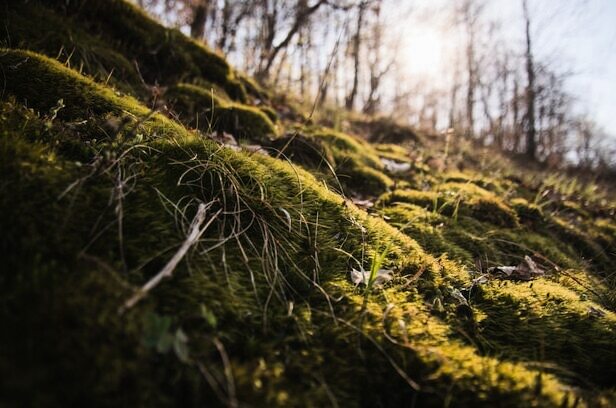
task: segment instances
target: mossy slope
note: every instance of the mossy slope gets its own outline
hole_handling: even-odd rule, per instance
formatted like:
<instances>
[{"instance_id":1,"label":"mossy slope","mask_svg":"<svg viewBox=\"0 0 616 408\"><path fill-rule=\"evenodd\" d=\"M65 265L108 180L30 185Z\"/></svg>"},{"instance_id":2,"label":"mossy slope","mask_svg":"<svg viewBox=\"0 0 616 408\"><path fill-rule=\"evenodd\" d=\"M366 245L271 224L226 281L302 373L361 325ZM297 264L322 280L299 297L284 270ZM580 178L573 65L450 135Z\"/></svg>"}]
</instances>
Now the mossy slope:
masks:
<instances>
[{"instance_id":1,"label":"mossy slope","mask_svg":"<svg viewBox=\"0 0 616 408\"><path fill-rule=\"evenodd\" d=\"M0 222L3 271L0 277L2 331L0 337L0 394L7 405L136 405L375 406L609 406L614 400L616 358L612 341L616 327L613 294L614 221L571 218L570 213L532 203L538 188L445 173L388 173L379 157L404 160L399 149L373 146L348 135L326 129L302 127L274 148L303 165L303 169L277 158L228 149L143 105L151 99L134 91L136 99L119 94L90 72L91 79L53 60L29 51L1 50L0 65L4 74L0 127ZM110 1L110 11L129 11L113 22L99 2L81 1L66 9L58 2L50 8L21 3L6 16L12 22L34 10L57 13L57 22L84 20L83 32L98 38L108 29L113 49L122 56L138 30L154 37L165 30L122 1ZM229 67L214 75L202 73L214 55L186 38L166 32L197 55L184 66L165 54L141 61L142 76L174 86L194 76L221 86L220 105L238 103L224 82L233 75ZM198 203L210 203L208 218L213 220L202 239L168 279L131 310L120 315L118 310L131 293L163 267L182 243ZM535 256L552 274L529 283L474 279L489 266L518 263L526 255ZM384 267L393 270L393 280L383 288L357 289L349 280L350 269L370 266L385 251ZM345 193L375 196L385 192L370 216L336 193L328 170L335 170ZM207 108L208 101L184 92L185 103ZM303 154L298 139L310 144L318 154ZM24 35L18 44L34 50L36 42ZM593 203L597 214L609 213L609 206ZM127 76L121 80L130 89L140 86ZM211 88L197 81L200 93Z\"/></svg>"}]
</instances>

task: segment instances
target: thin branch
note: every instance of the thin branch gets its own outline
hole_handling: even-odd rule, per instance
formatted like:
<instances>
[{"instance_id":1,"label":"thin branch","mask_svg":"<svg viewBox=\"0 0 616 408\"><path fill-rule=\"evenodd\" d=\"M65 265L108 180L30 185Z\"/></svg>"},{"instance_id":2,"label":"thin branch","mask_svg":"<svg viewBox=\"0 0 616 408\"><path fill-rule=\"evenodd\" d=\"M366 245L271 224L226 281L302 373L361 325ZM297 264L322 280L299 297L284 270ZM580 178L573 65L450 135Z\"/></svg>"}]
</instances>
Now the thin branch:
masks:
<instances>
[{"instance_id":1,"label":"thin branch","mask_svg":"<svg viewBox=\"0 0 616 408\"><path fill-rule=\"evenodd\" d=\"M189 233L182 245L161 271L140 288L132 297L128 299L120 309L120 314L131 308L143 298L165 278L170 277L177 266L187 253L190 248L197 242L205 231L219 215L222 209L218 210L204 226L206 212L214 203L214 201L205 204L201 203L196 214L191 223Z\"/></svg>"}]
</instances>

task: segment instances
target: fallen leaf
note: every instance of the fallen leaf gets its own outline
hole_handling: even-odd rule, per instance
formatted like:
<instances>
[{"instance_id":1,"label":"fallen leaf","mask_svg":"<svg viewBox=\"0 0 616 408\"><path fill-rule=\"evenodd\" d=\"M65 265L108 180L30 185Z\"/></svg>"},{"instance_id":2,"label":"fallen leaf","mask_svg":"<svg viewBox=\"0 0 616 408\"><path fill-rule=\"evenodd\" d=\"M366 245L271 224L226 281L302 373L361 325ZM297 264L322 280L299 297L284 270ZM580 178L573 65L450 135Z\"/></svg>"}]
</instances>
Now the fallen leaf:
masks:
<instances>
[{"instance_id":1,"label":"fallen leaf","mask_svg":"<svg viewBox=\"0 0 616 408\"><path fill-rule=\"evenodd\" d=\"M486 274L483 274L478 277L474 279L473 278L472 284L475 285L481 285L487 283L489 279L488 278Z\"/></svg>"},{"instance_id":2,"label":"fallen leaf","mask_svg":"<svg viewBox=\"0 0 616 408\"><path fill-rule=\"evenodd\" d=\"M460 291L460 290L454 288L450 291L451 295L456 301L458 304L459 305L464 305L468 306L468 302L467 300Z\"/></svg>"},{"instance_id":3,"label":"fallen leaf","mask_svg":"<svg viewBox=\"0 0 616 408\"><path fill-rule=\"evenodd\" d=\"M223 131L224 132L216 132L212 134L211 133L211 138L218 142L219 143L227 147L234 147L236 148L240 146L234 136L228 133Z\"/></svg>"},{"instance_id":4,"label":"fallen leaf","mask_svg":"<svg viewBox=\"0 0 616 408\"><path fill-rule=\"evenodd\" d=\"M264 155L269 156L269 154L262 146L258 145L241 145L242 149L249 152L254 153L260 154Z\"/></svg>"},{"instance_id":5,"label":"fallen leaf","mask_svg":"<svg viewBox=\"0 0 616 408\"><path fill-rule=\"evenodd\" d=\"M370 278L370 271L367 271L362 268L358 270L354 268L351 271L351 281L356 285L368 285ZM376 275L372 284L375 288L381 286L392 279L393 270L381 269L377 271Z\"/></svg>"},{"instance_id":6,"label":"fallen leaf","mask_svg":"<svg viewBox=\"0 0 616 408\"><path fill-rule=\"evenodd\" d=\"M355 205L361 208L368 209L373 207L374 206L374 202L368 199L362 199L353 197L351 200Z\"/></svg>"},{"instance_id":7,"label":"fallen leaf","mask_svg":"<svg viewBox=\"0 0 616 408\"><path fill-rule=\"evenodd\" d=\"M398 162L390 159L382 158L381 157L381 161L385 168L385 170L389 172L394 174L407 172L411 169L411 165L410 163Z\"/></svg>"},{"instance_id":8,"label":"fallen leaf","mask_svg":"<svg viewBox=\"0 0 616 408\"><path fill-rule=\"evenodd\" d=\"M498 278L503 279L516 280L529 281L535 278L545 275L545 271L538 267L534 261L529 256L525 256L524 261L516 266L501 266L489 268L488 273Z\"/></svg>"},{"instance_id":9,"label":"fallen leaf","mask_svg":"<svg viewBox=\"0 0 616 408\"><path fill-rule=\"evenodd\" d=\"M588 312L589 316L596 317L601 317L605 316L606 313L602 310L601 309L590 306Z\"/></svg>"}]
</instances>

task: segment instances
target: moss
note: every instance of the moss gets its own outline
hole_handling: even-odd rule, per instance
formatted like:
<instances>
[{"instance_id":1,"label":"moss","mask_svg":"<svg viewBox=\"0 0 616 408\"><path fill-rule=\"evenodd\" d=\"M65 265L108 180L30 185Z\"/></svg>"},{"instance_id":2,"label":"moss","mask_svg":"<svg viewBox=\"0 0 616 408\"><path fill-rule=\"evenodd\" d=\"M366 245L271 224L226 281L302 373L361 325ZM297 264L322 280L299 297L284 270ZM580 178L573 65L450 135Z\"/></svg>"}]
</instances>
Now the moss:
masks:
<instances>
[{"instance_id":1,"label":"moss","mask_svg":"<svg viewBox=\"0 0 616 408\"><path fill-rule=\"evenodd\" d=\"M335 154L348 157L352 155L362 164L378 169L382 169L383 165L381 164L377 154L371 146L365 142L359 139L343 133L334 131L326 128L316 129L313 134L315 138L321 139L326 143L331 146Z\"/></svg>"},{"instance_id":2,"label":"moss","mask_svg":"<svg viewBox=\"0 0 616 408\"><path fill-rule=\"evenodd\" d=\"M171 106L180 116L181 120L187 125L197 127L207 132L214 130L222 131L230 133L238 138L244 138L264 143L272 136L277 134L276 127L260 109L226 100L223 95L219 96L216 92L197 85L185 84L179 84L168 89L165 95Z\"/></svg>"},{"instance_id":3,"label":"moss","mask_svg":"<svg viewBox=\"0 0 616 408\"><path fill-rule=\"evenodd\" d=\"M89 74L100 77L116 66L124 71L118 73L125 76L123 82L131 81L131 85L137 85L134 68L126 62L136 60L140 73L148 84L173 84L177 82L204 79L221 86L235 100L244 101L246 97L244 88L232 71L224 58L174 29L167 29L149 17L134 5L122 0L83 0L67 2L60 0L45 2L24 2L20 0L12 0L13 6L5 10L8 14L3 19L15 24L18 42L33 50L55 56L64 48L73 44L80 52L75 55L73 64L91 68ZM57 25L51 36L29 23L41 19ZM105 68L103 72L99 69L102 63ZM101 64L93 64L98 59Z\"/></svg>"},{"instance_id":4,"label":"moss","mask_svg":"<svg viewBox=\"0 0 616 408\"><path fill-rule=\"evenodd\" d=\"M374 147L380 157L392 160L399 162L409 162L409 154L408 150L398 145L390 144L375 144Z\"/></svg>"},{"instance_id":5,"label":"moss","mask_svg":"<svg viewBox=\"0 0 616 408\"><path fill-rule=\"evenodd\" d=\"M518 219L516 213L499 199L492 197L486 197L482 198L472 199L469 203L474 218L483 220L494 224L513 228L518 226Z\"/></svg>"},{"instance_id":6,"label":"moss","mask_svg":"<svg viewBox=\"0 0 616 408\"><path fill-rule=\"evenodd\" d=\"M338 179L348 190L347 192L355 192L363 195L376 196L390 189L394 184L393 180L383 173L383 166L374 148L365 142L352 136L324 128L312 131L314 138L321 141L331 149L334 160L335 169Z\"/></svg>"},{"instance_id":7,"label":"moss","mask_svg":"<svg viewBox=\"0 0 616 408\"><path fill-rule=\"evenodd\" d=\"M512 186L503 179L497 180L493 178L487 177L471 172L466 172L452 171L444 174L442 178L445 183L462 183L466 184L470 183L489 191L499 195L505 194L507 190Z\"/></svg>"},{"instance_id":8,"label":"moss","mask_svg":"<svg viewBox=\"0 0 616 408\"><path fill-rule=\"evenodd\" d=\"M390 143L394 144L409 143L421 143L421 139L411 127L402 125L390 118L381 117L366 121L362 120L355 121L352 125L357 129L359 133L364 133L368 135L367 139L374 143Z\"/></svg>"},{"instance_id":9,"label":"moss","mask_svg":"<svg viewBox=\"0 0 616 408\"><path fill-rule=\"evenodd\" d=\"M277 123L279 120L278 115L274 109L268 106L262 106L264 105L260 106L259 105L259 109L273 122L271 123Z\"/></svg>"},{"instance_id":10,"label":"moss","mask_svg":"<svg viewBox=\"0 0 616 408\"><path fill-rule=\"evenodd\" d=\"M24 48L66 61L67 65L75 67L85 74L89 75L100 82L105 82L133 95L142 97L146 96L146 90L142 84L138 73L135 67L126 56L112 48L102 39L75 24L67 24L67 19L47 8L41 6L27 5L21 1L13 1L10 7L0 9L0 18L10 35L0 42L0 47ZM45 21L47 29L43 34L38 25L32 23Z\"/></svg>"},{"instance_id":11,"label":"moss","mask_svg":"<svg viewBox=\"0 0 616 408\"><path fill-rule=\"evenodd\" d=\"M299 131L295 131L272 141L269 147L273 149L276 155L280 154L293 162L301 165L315 171L323 173L327 175L335 164L335 159L331 149L328 145L321 140L314 137L309 134L300 133Z\"/></svg>"},{"instance_id":12,"label":"moss","mask_svg":"<svg viewBox=\"0 0 616 408\"><path fill-rule=\"evenodd\" d=\"M611 261L605 250L587 234L564 220L556 216L551 216L545 229L551 233L557 238L569 244L575 253L584 259L591 260L598 267L602 269L611 265Z\"/></svg>"},{"instance_id":13,"label":"moss","mask_svg":"<svg viewBox=\"0 0 616 408\"><path fill-rule=\"evenodd\" d=\"M252 78L245 74L241 72L236 71L236 76L242 84L246 90L248 94L262 102L268 102L271 98L268 91L262 87L259 83Z\"/></svg>"},{"instance_id":14,"label":"moss","mask_svg":"<svg viewBox=\"0 0 616 408\"><path fill-rule=\"evenodd\" d=\"M383 172L383 166L376 152L372 146L350 135L334 131L327 128L316 127L312 128L295 128L289 136L272 143L272 147L276 149L284 149L287 157L299 164L306 165L314 171L335 190L343 189L345 193L372 196L378 195L388 190L394 185L394 181Z\"/></svg>"},{"instance_id":15,"label":"moss","mask_svg":"<svg viewBox=\"0 0 616 408\"><path fill-rule=\"evenodd\" d=\"M178 136L186 134L181 126L157 113L150 111L133 98L119 96L111 89L97 84L60 64L56 61L35 53L27 51L0 49L0 62L4 68L4 75L2 81L5 95L13 95L20 102L43 113L57 110L56 115L60 119L81 123L89 138L110 136L103 127L111 118L126 118L130 124L114 131L123 130L135 135L141 130L150 129L149 137L163 137ZM155 132L150 127L157 124ZM49 87L50 82L54 84L54 88Z\"/></svg>"},{"instance_id":16,"label":"moss","mask_svg":"<svg viewBox=\"0 0 616 408\"><path fill-rule=\"evenodd\" d=\"M377 202L377 205L388 205L400 203L406 203L413 204L425 209L435 210L434 209L435 202L437 202L439 198L438 194L434 192L419 191L413 190L395 190L392 192L383 194Z\"/></svg>"},{"instance_id":17,"label":"moss","mask_svg":"<svg viewBox=\"0 0 616 408\"><path fill-rule=\"evenodd\" d=\"M510 208L495 196L485 193L476 194L476 189L470 189L465 185L458 185L446 184L439 187L439 192L430 191L398 190L380 197L379 202L384 205L395 203L408 203L417 205L445 215L452 216L457 219L460 215L470 217L496 225L508 227L518 227L517 215Z\"/></svg>"},{"instance_id":18,"label":"moss","mask_svg":"<svg viewBox=\"0 0 616 408\"><path fill-rule=\"evenodd\" d=\"M519 217L522 222L531 224L542 221L544 219L544 215L542 209L538 205L530 203L524 198L516 198L511 201L511 207L515 210Z\"/></svg>"},{"instance_id":19,"label":"moss","mask_svg":"<svg viewBox=\"0 0 616 408\"><path fill-rule=\"evenodd\" d=\"M364 195L373 196L377 195L382 192L390 189L395 184L389 177L382 172L373 168L367 166L359 165L350 159L337 165L336 171L338 179L353 192L357 192Z\"/></svg>"},{"instance_id":20,"label":"moss","mask_svg":"<svg viewBox=\"0 0 616 408\"><path fill-rule=\"evenodd\" d=\"M445 182L442 173L395 181L384 175L381 154L403 155L399 148L374 146L355 137L323 128L299 128L298 136L281 138L287 156L303 165L303 169L277 158L232 151L190 132L176 122L52 60L30 52L3 50L0 57L5 91L0 109L0 246L4 269L0 276L0 322L12 329L0 332L0 389L8 405L89 405L103 401L109 405L226 405L227 375L232 374L238 402L262 406L325 405L364 406L581 406L613 403L613 316L591 291L609 289L609 283L596 281L577 252L593 252L593 265L613 259L605 249L613 244L611 219L596 222L546 215L536 229L518 228L516 210L522 220L524 203L481 187L474 182ZM182 100L189 115L218 108L243 109L225 83L236 79L230 68L219 77L205 71L203 48L171 31L163 30L170 42L161 38L160 27L123 2L111 1L106 11L99 1L57 2L49 9L123 55L134 47L144 77L172 85L167 94ZM542 255L573 270L528 284L488 282L481 288L473 280L474 259L511 264L525 255ZM181 261L176 270L131 311L119 317L118 308L126 298L164 266L182 242L198 202L213 202L207 217L212 221L198 245ZM324 158L334 167L347 192L375 195L392 188L394 183L432 191L397 189L380 197L373 217L354 206L322 182ZM393 281L369 292L349 282L350 268L368 268L384 250L384 268L393 270ZM150 32L161 45L161 53L147 57L137 40ZM465 294L471 306L461 309L455 291ZM236 112L235 124L259 128ZM212 96L210 88L224 88Z\"/></svg>"},{"instance_id":21,"label":"moss","mask_svg":"<svg viewBox=\"0 0 616 408\"><path fill-rule=\"evenodd\" d=\"M398 227L403 232L418 242L424 250L433 255L438 257L444 254L451 259L455 259L458 263L466 265L472 265L476 254L472 253L456 244L455 240L452 240L448 232L459 227L455 225L449 225L447 218L439 214L413 204L403 203L397 203L384 209L383 214L389 218L389 222Z\"/></svg>"},{"instance_id":22,"label":"moss","mask_svg":"<svg viewBox=\"0 0 616 408\"><path fill-rule=\"evenodd\" d=\"M228 129L232 134L237 135L241 138L246 138L262 142L262 143L271 137L275 137L278 133L275 125L259 109L236 103L223 107L217 119L215 117L215 126L224 129Z\"/></svg>"},{"instance_id":23,"label":"moss","mask_svg":"<svg viewBox=\"0 0 616 408\"><path fill-rule=\"evenodd\" d=\"M602 317L591 315L592 308L600 310L600 306L589 301L580 300L580 296L548 280L540 280L530 285L526 283L501 285L491 284L484 287L476 304L485 315L480 322L480 332L490 346L508 358L515 360L534 360L539 357L556 365L550 370L565 377L576 374L569 380L579 382L590 382L602 386L613 387L616 375L614 371L616 356L612 342L616 328L616 318L613 313L605 311Z\"/></svg>"},{"instance_id":24,"label":"moss","mask_svg":"<svg viewBox=\"0 0 616 408\"><path fill-rule=\"evenodd\" d=\"M9 262L17 279L3 284L15 308L35 293L32 285L15 286L33 270L56 307L41 314L46 302L27 303L31 313L21 320L24 330L54 326L63 328L64 343L49 343L32 357L34 362L48 362L50 354L65 356L62 365L53 365L55 378L63 378L63 388L71 391L62 395L55 393L44 365L35 366L44 374L34 378L20 377L19 384L12 383L13 393L36 386L49 404L84 402L93 397L144 405L153 394L161 404L172 401L191 405L212 398L197 367L183 364L177 357L150 349L140 340L142 323L153 308L162 316L173 313L172 327L183 327L188 335L190 356L216 372L224 372L218 354L209 342L211 329L199 316L200 304L216 312L218 333L224 333L224 346L231 360L239 397L272 405L286 405L290 399L321 404L328 396L305 370L310 370L328 384L328 390L351 404L366 403L397 404L414 399L438 405L440 398L431 393L414 394L395 373L378 348L362 356L353 338L357 332L347 325L332 325L325 298L316 294L295 299L300 309L309 305L313 316L299 326L288 315L288 302L273 301L265 316L257 299L270 291L261 251L248 251L246 263L235 244L182 264L171 280L155 290L124 324L115 313L124 293L114 288L114 280L102 279L116 297L102 296L106 303L99 305L88 301L90 291L106 293L96 285L87 290L83 284L102 270L121 268L114 228L108 230L88 248L89 261L98 266L90 269L71 261L91 230L87 221L104 212L113 183L104 177L95 177L73 197L75 217L56 247L15 242ZM349 260L330 248L340 245L358 256L363 247L371 257L382 243L393 242L388 260L412 274L425 264L437 265L413 242L386 224L344 205L343 199L320 186L311 175L272 158L243 155L186 137L178 144L169 139L156 139L143 169L138 170L139 182L124 201L124 249L129 275L125 278L138 283L156 271L166 257L164 248L181 240L172 217L164 211L165 202L155 198L159 193L172 202L188 195L208 199L236 185L246 206L267 219L267 227L279 232L285 251L279 261L287 282L301 294L301 270L319 265L300 255L320 246L321 284L333 291L343 291L346 300L336 307L336 316L351 322L364 301L345 279ZM437 320L432 323L430 332L416 338L410 348L397 349L383 344L381 349L409 370L417 381L429 381L438 389L449 389L456 400L466 405L483 399L486 404L510 392L513 405L527 398L523 390L511 392L499 384L484 384L485 371L464 370L470 358L479 368L487 361L462 344L444 346L447 326ZM5 149L3 161L14 170L3 173L16 183L4 187L12 189L23 217L15 217L8 203L3 203L2 230L20 229L29 222L33 238L58 229L67 207L53 200L70 180L90 171L77 165L64 179L54 177L53 168L71 166L63 157L41 163L38 174L23 166L24 156ZM287 233L286 217L275 210L281 207L293 214L301 207L304 219L310 220L319 213L318 242L313 242L303 234ZM420 298L405 300L405 294L396 290L389 295L399 297L400 307L414 309L416 324L429 317ZM363 330L369 338L377 338L381 330L377 324L385 304L375 298L367 306L377 314ZM1 139L10 146L18 146L17 141L37 158L40 153L18 133ZM69 289L81 288L80 297L63 296L64 302L54 302L65 282L71 282ZM141 384L120 397L109 394L118 382L136 383ZM248 228L242 238L258 245L264 238L259 228ZM96 358L66 349L95 343ZM60 145L72 137L39 121L44 132L58 132ZM203 183L177 184L180 175L202 178ZM426 353L422 345L432 344L447 364L434 360L434 352ZM338 360L344 363L324 369L310 362ZM87 372L104 373L102 377L66 376L66 372ZM26 265L17 262L29 247L34 264ZM547 402L557 397L558 392L548 387L541 392ZM104 337L89 326L89 321L103 323ZM71 330L57 320L77 316ZM41 202L28 201L31 189L38 189ZM122 379L117 378L112 366L132 366L132 370L121 369ZM216 172L233 169L229 179L221 179ZM276 336L263 333L264 316L271 330ZM46 192L39 187L52 180L58 181ZM96 92L96 85L85 83L83 91ZM255 278L257 298L252 295L251 278ZM44 218L32 220L29 214L44 213ZM309 261L295 269L292 260ZM372 350L370 344L360 339L363 350ZM522 368L506 370L522 377ZM14 338L1 338L14 349ZM99 95L113 108L113 99ZM104 225L116 216L106 213ZM289 349L283 359L276 350ZM88 395L71 392L87 388ZM409 333L419 333L419 327L412 326ZM25 394L11 394L20 402ZM358 225L367 229L362 239ZM226 262L211 262L223 255ZM20 123L4 131L15 132ZM479 389L485 389L489 393L480 397ZM430 266L436 279L437 266ZM374 381L375 375L389 381ZM166 119L154 118L162 126ZM210 163L204 168L194 163ZM235 179L239 184L224 185ZM142 234L146 225L150 234ZM53 249L44 256L44 248Z\"/></svg>"},{"instance_id":25,"label":"moss","mask_svg":"<svg viewBox=\"0 0 616 408\"><path fill-rule=\"evenodd\" d=\"M471 183L446 183L439 186L439 191L444 191L445 195L453 193L457 200L460 200L460 209L461 213L468 212L469 215L476 219L498 225L513 228L518 226L518 219L516 213L501 199L494 194L482 188Z\"/></svg>"}]
</instances>

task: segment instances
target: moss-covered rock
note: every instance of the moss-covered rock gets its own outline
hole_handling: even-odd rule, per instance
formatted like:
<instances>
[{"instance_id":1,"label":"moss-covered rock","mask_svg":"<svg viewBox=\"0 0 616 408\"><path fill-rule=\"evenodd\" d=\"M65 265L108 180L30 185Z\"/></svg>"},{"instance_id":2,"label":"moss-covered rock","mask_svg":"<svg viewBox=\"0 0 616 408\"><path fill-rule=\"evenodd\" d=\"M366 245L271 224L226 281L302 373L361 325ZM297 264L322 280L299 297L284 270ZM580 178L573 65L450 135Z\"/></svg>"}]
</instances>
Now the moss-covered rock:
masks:
<instances>
[{"instance_id":1,"label":"moss-covered rock","mask_svg":"<svg viewBox=\"0 0 616 408\"><path fill-rule=\"evenodd\" d=\"M83 129L84 138L108 137L113 138L119 132L130 132L135 135L146 128L149 137L163 137L174 136L179 137L186 133L180 125L155 112L148 109L133 98L119 96L111 89L96 83L61 64L57 61L29 51L0 49L0 59L4 72L2 83L5 96L12 95L21 103L43 114L49 114L51 119L56 118L74 122L74 126Z\"/></svg>"},{"instance_id":2,"label":"moss-covered rock","mask_svg":"<svg viewBox=\"0 0 616 408\"><path fill-rule=\"evenodd\" d=\"M387 204L403 202L418 205L436 212L451 216L456 219L460 216L467 216L496 225L514 228L518 226L517 214L495 195L472 184L446 183L439 186L438 191L428 191L398 190L380 197L379 202L383 204Z\"/></svg>"},{"instance_id":3,"label":"moss-covered rock","mask_svg":"<svg viewBox=\"0 0 616 408\"><path fill-rule=\"evenodd\" d=\"M516 198L511 201L511 205L518 215L521 221L532 224L542 221L544 219L544 215L542 209L537 205L529 202L523 198Z\"/></svg>"},{"instance_id":4,"label":"moss-covered rock","mask_svg":"<svg viewBox=\"0 0 616 408\"><path fill-rule=\"evenodd\" d=\"M390 118L382 117L366 120L357 120L353 121L352 126L358 130L356 131L369 135L368 139L374 143L385 143L398 144L421 143L421 138L411 127L402 125Z\"/></svg>"},{"instance_id":5,"label":"moss-covered rock","mask_svg":"<svg viewBox=\"0 0 616 408\"><path fill-rule=\"evenodd\" d=\"M208 89L203 86L187 84L178 84L169 88L164 95L173 110L178 114L183 123L189 126L193 126L207 132L215 130L227 132L241 139L248 139L263 143L277 134L277 128L261 109L230 101L225 96L218 93L212 88Z\"/></svg>"},{"instance_id":6,"label":"moss-covered rock","mask_svg":"<svg viewBox=\"0 0 616 408\"><path fill-rule=\"evenodd\" d=\"M334 160L334 166L338 179L347 189L348 193L358 193L362 195L377 196L393 187L394 183L392 179L384 173L384 168L374 148L364 141L349 135L324 128L313 131L314 138L321 141L330 147Z\"/></svg>"},{"instance_id":7,"label":"moss-covered rock","mask_svg":"<svg viewBox=\"0 0 616 408\"><path fill-rule=\"evenodd\" d=\"M203 79L221 86L234 100L245 101L246 97L245 89L223 57L184 35L178 30L165 28L148 16L136 6L123 0L36 1L10 0L10 7L2 8L0 16L7 26L7 32L11 35L3 40L4 46L27 48L53 57L65 55L71 65L83 69L92 76L115 78L127 89L143 92L140 76L149 85L165 85ZM36 21L51 25L42 31Z\"/></svg>"}]
</instances>

